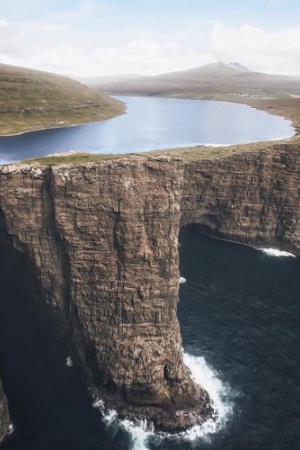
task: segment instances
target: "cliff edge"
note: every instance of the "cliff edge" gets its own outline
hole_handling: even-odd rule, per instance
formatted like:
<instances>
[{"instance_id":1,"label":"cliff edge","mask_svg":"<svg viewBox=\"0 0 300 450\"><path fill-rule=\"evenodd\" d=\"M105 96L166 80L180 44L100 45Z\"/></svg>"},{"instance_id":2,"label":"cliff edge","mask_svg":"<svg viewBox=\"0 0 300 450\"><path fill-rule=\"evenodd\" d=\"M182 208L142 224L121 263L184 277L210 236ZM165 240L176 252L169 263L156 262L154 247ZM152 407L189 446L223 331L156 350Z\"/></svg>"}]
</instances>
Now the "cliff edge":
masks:
<instances>
[{"instance_id":1,"label":"cliff edge","mask_svg":"<svg viewBox=\"0 0 300 450\"><path fill-rule=\"evenodd\" d=\"M92 383L108 407L114 406L122 417L152 420L157 429L177 431L202 422L212 411L207 393L193 382L182 358L180 327L176 316L179 284L178 234L182 226L195 223L204 231L219 237L253 245L271 245L300 254L300 170L299 145L275 145L271 148L255 153L245 153L215 160L202 160L186 163L179 159L164 157L153 158L139 157L132 159L121 158L96 164L64 165L53 167L22 165L0 167L0 227L2 242L11 253L21 252L34 269L36 281L42 292L40 300L56 319L61 331L71 342Z\"/></svg>"}]
</instances>

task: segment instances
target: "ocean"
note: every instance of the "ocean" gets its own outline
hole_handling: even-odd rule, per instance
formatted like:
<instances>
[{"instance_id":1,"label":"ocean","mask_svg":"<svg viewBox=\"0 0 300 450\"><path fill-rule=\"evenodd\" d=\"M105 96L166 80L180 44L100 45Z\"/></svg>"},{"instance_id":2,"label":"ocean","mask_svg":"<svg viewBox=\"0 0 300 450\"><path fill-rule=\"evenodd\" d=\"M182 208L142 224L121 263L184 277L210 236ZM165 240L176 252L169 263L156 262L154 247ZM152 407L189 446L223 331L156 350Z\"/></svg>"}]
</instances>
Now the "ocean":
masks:
<instances>
[{"instance_id":1,"label":"ocean","mask_svg":"<svg viewBox=\"0 0 300 450\"><path fill-rule=\"evenodd\" d=\"M270 249L258 249L214 239L199 233L195 226L182 229L180 236L180 274L186 281L180 285L180 300L178 306L178 315L182 331L184 356L194 378L208 390L213 401L215 417L204 425L172 437L156 434L144 422L137 427L126 421L119 421L115 411L103 412L103 404L87 389L84 376L73 361L68 346L61 342L52 325L41 313L25 290L22 275L9 277L2 257L0 276L0 366L10 406L13 431L1 447L5 450L191 450L299 450L300 446L300 276L300 260L292 255Z\"/></svg>"}]
</instances>

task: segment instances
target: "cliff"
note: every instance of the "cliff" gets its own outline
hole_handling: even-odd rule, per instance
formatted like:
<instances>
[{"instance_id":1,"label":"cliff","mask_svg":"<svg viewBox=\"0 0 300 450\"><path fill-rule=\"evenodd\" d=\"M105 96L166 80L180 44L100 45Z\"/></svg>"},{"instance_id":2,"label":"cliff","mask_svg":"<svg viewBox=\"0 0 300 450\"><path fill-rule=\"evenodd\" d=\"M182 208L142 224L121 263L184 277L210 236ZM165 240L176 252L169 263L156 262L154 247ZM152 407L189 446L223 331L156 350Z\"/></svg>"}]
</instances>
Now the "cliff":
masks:
<instances>
[{"instance_id":1,"label":"cliff","mask_svg":"<svg viewBox=\"0 0 300 450\"><path fill-rule=\"evenodd\" d=\"M257 153L245 153L222 159L196 161L189 163L167 157L151 158L118 159L97 164L49 167L29 166L8 166L0 168L0 191L1 209L0 224L1 244L9 255L22 254L35 279L35 292L40 292L39 300L56 319L59 327L72 344L92 383L99 391L107 406L114 406L122 416L152 419L157 428L168 430L182 429L203 420L211 411L207 394L192 381L182 358L180 329L176 314L179 282L178 237L180 227L196 222L202 230L223 238L254 245L273 245L300 254L300 230L298 222L300 210L300 170L299 147L280 145Z\"/></svg>"},{"instance_id":2,"label":"cliff","mask_svg":"<svg viewBox=\"0 0 300 450\"><path fill-rule=\"evenodd\" d=\"M196 222L202 230L217 237L255 246L273 246L300 255L300 249L300 197L299 185L300 179L300 145L286 144L275 144L269 148L258 152L237 154L230 157L211 160L202 160L191 162L186 166L185 181L181 206L181 226Z\"/></svg>"},{"instance_id":3,"label":"cliff","mask_svg":"<svg viewBox=\"0 0 300 450\"><path fill-rule=\"evenodd\" d=\"M6 397L3 390L1 379L0 380L0 444L4 438L7 434L9 429L9 415L7 402Z\"/></svg>"}]
</instances>

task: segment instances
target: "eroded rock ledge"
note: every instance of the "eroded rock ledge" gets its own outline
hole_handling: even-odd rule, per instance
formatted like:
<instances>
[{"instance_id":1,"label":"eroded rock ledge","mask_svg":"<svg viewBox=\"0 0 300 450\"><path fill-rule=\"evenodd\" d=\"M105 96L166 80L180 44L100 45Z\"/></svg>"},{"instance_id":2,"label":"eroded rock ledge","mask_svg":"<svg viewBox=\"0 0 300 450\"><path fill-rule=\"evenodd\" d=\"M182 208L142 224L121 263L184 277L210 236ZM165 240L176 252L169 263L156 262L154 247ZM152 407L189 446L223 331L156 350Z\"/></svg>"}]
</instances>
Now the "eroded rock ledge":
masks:
<instances>
[{"instance_id":1,"label":"eroded rock ledge","mask_svg":"<svg viewBox=\"0 0 300 450\"><path fill-rule=\"evenodd\" d=\"M179 271L178 266L178 235L181 226L197 222L203 230L220 237L250 244L273 245L299 254L300 248L299 210L300 206L300 174L299 147L280 145L258 153L243 154L212 161L204 160L186 164L181 159L155 158L118 159L97 164L52 167L24 166L7 166L0 169L1 226L2 234L13 243L15 250L27 253L35 267L37 279L43 289L41 301L56 318L61 330L71 341L94 386L98 388L108 405L114 405L123 416L152 419L158 428L173 431L189 427L211 413L207 394L193 382L182 358L180 329L176 314L178 298Z\"/></svg>"}]
</instances>

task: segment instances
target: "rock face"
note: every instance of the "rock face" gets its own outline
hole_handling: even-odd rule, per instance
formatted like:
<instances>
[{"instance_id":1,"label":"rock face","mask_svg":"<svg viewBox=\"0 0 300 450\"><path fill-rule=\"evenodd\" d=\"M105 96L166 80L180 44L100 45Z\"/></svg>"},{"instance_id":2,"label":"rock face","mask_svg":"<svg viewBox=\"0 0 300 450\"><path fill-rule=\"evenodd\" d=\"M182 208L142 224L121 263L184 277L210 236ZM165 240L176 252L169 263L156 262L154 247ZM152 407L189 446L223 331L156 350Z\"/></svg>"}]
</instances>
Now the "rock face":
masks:
<instances>
[{"instance_id":1,"label":"rock face","mask_svg":"<svg viewBox=\"0 0 300 450\"><path fill-rule=\"evenodd\" d=\"M2 385L1 378L0 381L0 444L8 432L9 428L9 416L7 402L6 397L3 390Z\"/></svg>"},{"instance_id":2,"label":"rock face","mask_svg":"<svg viewBox=\"0 0 300 450\"><path fill-rule=\"evenodd\" d=\"M300 150L299 145L275 145L263 151L255 153L243 153L223 159L195 161L186 166L185 180L181 208L181 226L193 223L198 223L203 230L214 236L255 246L274 246L278 248L300 254L300 157Z\"/></svg>"},{"instance_id":3,"label":"rock face","mask_svg":"<svg viewBox=\"0 0 300 450\"><path fill-rule=\"evenodd\" d=\"M192 223L197 223L205 231L220 237L250 244L275 245L300 254L300 230L298 222L300 210L300 163L298 146L279 146L259 153L237 155L230 158L211 161L204 160L186 164L180 160L165 158L142 158L113 160L102 163L77 166L41 167L35 166L7 166L0 169L1 206L0 229L3 243L14 252L24 252L33 266L42 292L40 300L55 318L65 336L71 341L92 382L108 406L114 405L122 416L151 419L157 428L174 431L190 426L202 420L212 412L207 394L193 382L182 358L180 330L176 314L179 282L178 237L180 227Z\"/></svg>"},{"instance_id":4,"label":"rock face","mask_svg":"<svg viewBox=\"0 0 300 450\"><path fill-rule=\"evenodd\" d=\"M98 165L48 167L10 166L1 169L1 191L2 227L15 249L28 253L28 258L33 261L43 290L43 301L58 318L63 330L75 344L84 365L89 371L95 385L111 395L102 392L107 404L117 405L121 414L148 417L159 427L174 429L196 422L196 415L187 416L183 414L187 410L203 414L207 408L207 395L193 383L182 359L181 339L176 312L179 276L177 247L180 222L180 209L184 172L184 167L181 161L139 159L133 161L127 160L111 161Z\"/></svg>"}]
</instances>

